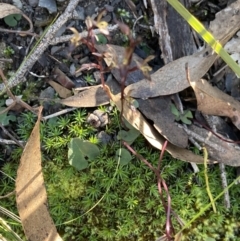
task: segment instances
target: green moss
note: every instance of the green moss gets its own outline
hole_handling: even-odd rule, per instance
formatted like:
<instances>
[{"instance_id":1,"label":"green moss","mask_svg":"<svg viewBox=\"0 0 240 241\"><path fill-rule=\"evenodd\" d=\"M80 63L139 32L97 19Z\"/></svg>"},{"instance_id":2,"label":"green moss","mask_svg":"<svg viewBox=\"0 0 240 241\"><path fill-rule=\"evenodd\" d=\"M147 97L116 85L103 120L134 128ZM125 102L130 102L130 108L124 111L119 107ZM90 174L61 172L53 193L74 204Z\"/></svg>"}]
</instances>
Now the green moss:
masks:
<instances>
[{"instance_id":1,"label":"green moss","mask_svg":"<svg viewBox=\"0 0 240 241\"><path fill-rule=\"evenodd\" d=\"M166 214L160 200L155 177L153 173L147 166L134 157L128 165L117 167L117 162L114 157L116 150L120 147L119 142L113 141L106 145L99 144L100 154L98 158L90 162L88 168L82 171L78 171L68 164L67 153L68 144L71 138L77 137L97 143L96 131L86 123L87 112L83 110L78 110L73 113L41 123L41 131L44 177L48 195L49 209L55 223L64 240L147 240L152 240L163 235L165 231ZM166 181L172 200L172 208L185 223L190 220L210 202L207 194L203 167L200 166L200 173L193 174L188 163L177 160L166 154L162 162L161 175ZM240 214L239 203L236 198L240 191L237 185L230 190L232 209L225 211L223 199L216 202L218 212L216 214L210 209L194 222L188 229L184 230L183 240L206 240L207 236L218 240L234 240L239 231L239 222L237 218ZM133 144L135 150L149 160L153 166L157 166L159 158L159 152L146 145L145 139L141 136ZM27 111L18 120L18 127L17 132L22 140L27 140L35 123L36 117ZM214 197L222 191L218 166L210 166L208 174L211 191ZM21 153L21 149L17 148L13 152L12 161L6 163L1 169L10 176L16 178L16 171ZM114 108L110 115L111 122L106 128L107 133L113 136L117 134L118 128L118 114ZM0 180L0 196L14 190L14 181L4 175ZM15 197L1 200L1 205L17 214ZM229 183L234 180L234 168L227 167ZM177 221L173 217L173 224L176 231L181 228ZM105 195L103 199L92 211L87 211L94 206L103 195ZM15 225L14 230L22 232L20 226ZM62 224L72 219L76 220L67 224Z\"/></svg>"}]
</instances>

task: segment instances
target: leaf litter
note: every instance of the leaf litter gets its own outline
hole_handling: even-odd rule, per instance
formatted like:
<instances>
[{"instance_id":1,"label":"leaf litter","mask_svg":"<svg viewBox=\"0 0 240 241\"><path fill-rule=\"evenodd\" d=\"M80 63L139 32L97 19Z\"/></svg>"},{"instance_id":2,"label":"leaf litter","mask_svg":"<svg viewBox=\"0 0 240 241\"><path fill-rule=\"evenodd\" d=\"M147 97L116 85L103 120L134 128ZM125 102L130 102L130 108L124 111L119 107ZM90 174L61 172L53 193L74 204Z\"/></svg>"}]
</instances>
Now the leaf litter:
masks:
<instances>
[{"instance_id":1,"label":"leaf litter","mask_svg":"<svg viewBox=\"0 0 240 241\"><path fill-rule=\"evenodd\" d=\"M44 182L41 163L42 162L41 158L40 133L40 124L42 107L40 107L39 112L38 119L33 130L29 139L24 149L17 172L16 185L16 201L18 210L24 231L25 234L28 240L35 241L62 241L62 240L58 233L51 217L48 210L47 198L47 194Z\"/></svg>"},{"instance_id":2,"label":"leaf litter","mask_svg":"<svg viewBox=\"0 0 240 241\"><path fill-rule=\"evenodd\" d=\"M217 58L217 55L202 56L204 52L190 56L186 56L170 63L151 75L151 82L145 79L142 74L137 71L130 73L125 90L126 95L136 99L140 106L134 111L127 100L123 101L123 115L130 124L142 133L145 138L156 148L161 150L166 138L169 142L166 149L173 157L189 162L203 163L203 158L186 149L188 142L188 136L184 130L175 125L175 119L170 107L171 100L169 95L179 92L191 86L195 93L198 104L198 110L209 115L216 115L229 117L237 128L240 129L240 103L217 88L212 86L205 80L201 79L203 75L207 72ZM27 238L32 241L39 240L62 240L58 234L47 209L47 196L44 184L41 165L40 138L39 131L40 113L38 119L22 155L18 171L16 183L17 203L18 209ZM239 162L238 158L240 152L236 145L224 141L212 135L209 139L209 131L192 125L188 128L219 147L220 151L205 143L210 156L209 163L213 163L217 161L232 166L239 166ZM108 104L110 100L104 89L100 86L92 86L88 89L78 94L59 101L62 104L73 107L93 107ZM222 19L218 18L219 14L216 19L212 22L210 27L215 34L219 28L212 27L228 21L225 28L222 24L220 32L226 35L223 40L221 33L219 36L221 43L226 42L240 28L231 23L231 28L229 28L229 20L239 23L238 14ZM109 88L105 87L119 110L122 110L122 103L120 94L113 95ZM63 99L71 93L65 89L61 89L58 85L57 91ZM192 81L190 84L186 77L185 64L189 63L189 70ZM120 81L119 70L113 69L112 73L119 83ZM121 59L120 51L125 51L121 47L115 46L117 52ZM131 68L135 66L137 62L131 63ZM152 125L145 117L153 121ZM139 59L137 61L141 62L143 60ZM78 169L82 169L81 165Z\"/></svg>"}]
</instances>

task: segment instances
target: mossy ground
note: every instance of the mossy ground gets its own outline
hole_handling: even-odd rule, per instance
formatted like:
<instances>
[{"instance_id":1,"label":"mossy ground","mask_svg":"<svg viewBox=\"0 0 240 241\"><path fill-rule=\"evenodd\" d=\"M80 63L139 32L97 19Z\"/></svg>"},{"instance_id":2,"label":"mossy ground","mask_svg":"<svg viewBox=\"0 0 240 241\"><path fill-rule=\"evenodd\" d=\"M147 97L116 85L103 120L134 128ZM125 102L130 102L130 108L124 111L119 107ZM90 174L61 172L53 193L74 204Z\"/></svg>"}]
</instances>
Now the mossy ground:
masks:
<instances>
[{"instance_id":1,"label":"mossy ground","mask_svg":"<svg viewBox=\"0 0 240 241\"><path fill-rule=\"evenodd\" d=\"M99 142L96 137L97 131L86 123L87 112L83 110L78 110L63 117L58 117L42 123L41 132L44 176L49 200L49 209L56 225L64 240L122 240L154 240L165 233L165 222L166 215L160 199L154 174L144 163L134 157L128 165L118 166L114 154L121 144L115 139L119 129L118 112L114 109L110 114L110 122L104 130L113 137L112 141L106 145L98 144L100 148L100 156L95 160L91 162L86 170L78 171L69 165L67 156L68 144L71 138L78 137L95 143ZM162 162L161 174L168 186L172 201L172 210L185 222L189 221L209 203L205 182L203 167L200 166L200 173L193 174L190 164L174 159L166 153ZM240 207L237 198L240 192L237 184L230 189L231 208L228 212L224 206L223 198L217 201L217 213L213 212L211 208L207 211L184 231L184 236L182 240L206 240L211 237L215 240L238 240ZM157 166L159 158L159 151L152 149L141 135L133 144L134 149L153 165ZM16 123L19 137L23 140L27 140L35 123L36 117L28 112L24 112ZM209 166L209 183L213 197L217 196L222 190L219 170L217 166ZM17 177L16 172L22 150L16 147L11 156L12 160L5 163L1 170L13 178ZM0 195L6 194L14 189L14 181L2 174L0 181ZM15 196L1 200L1 206L17 214ZM232 182L236 176L233 168L227 167L228 181ZM17 233L22 233L21 225L11 222L10 224ZM173 216L173 223L176 231L182 229ZM92 207L104 196L103 200L92 210L87 211Z\"/></svg>"}]
</instances>

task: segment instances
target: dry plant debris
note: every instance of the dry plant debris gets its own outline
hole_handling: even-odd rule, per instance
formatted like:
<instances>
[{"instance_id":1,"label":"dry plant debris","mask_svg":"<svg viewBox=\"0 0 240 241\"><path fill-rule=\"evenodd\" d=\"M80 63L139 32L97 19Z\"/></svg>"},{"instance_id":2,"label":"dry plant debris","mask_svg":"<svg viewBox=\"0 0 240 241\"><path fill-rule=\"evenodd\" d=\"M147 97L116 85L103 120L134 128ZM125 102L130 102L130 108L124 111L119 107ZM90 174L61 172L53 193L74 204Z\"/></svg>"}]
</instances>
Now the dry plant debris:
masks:
<instances>
[{"instance_id":1,"label":"dry plant debris","mask_svg":"<svg viewBox=\"0 0 240 241\"><path fill-rule=\"evenodd\" d=\"M40 107L37 121L29 139L25 147L21 158L20 163L17 174L16 183L16 199L18 210L24 230L26 236L29 240L36 241L61 241L62 239L58 234L55 226L49 213L47 205L47 193L45 188L43 176L41 163L40 136L40 126L41 114L42 108Z\"/></svg>"}]
</instances>

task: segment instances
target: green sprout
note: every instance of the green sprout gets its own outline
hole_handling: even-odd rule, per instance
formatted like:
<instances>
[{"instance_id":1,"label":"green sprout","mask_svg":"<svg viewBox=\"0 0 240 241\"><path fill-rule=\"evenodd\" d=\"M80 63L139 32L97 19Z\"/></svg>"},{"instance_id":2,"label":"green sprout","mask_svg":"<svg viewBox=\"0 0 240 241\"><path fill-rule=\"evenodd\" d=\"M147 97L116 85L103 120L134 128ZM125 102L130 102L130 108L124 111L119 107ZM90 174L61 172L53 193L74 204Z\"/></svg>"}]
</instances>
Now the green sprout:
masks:
<instances>
[{"instance_id":1,"label":"green sprout","mask_svg":"<svg viewBox=\"0 0 240 241\"><path fill-rule=\"evenodd\" d=\"M95 85L96 83L96 82L91 74L87 74L84 78L89 85Z\"/></svg>"},{"instance_id":2,"label":"green sprout","mask_svg":"<svg viewBox=\"0 0 240 241\"><path fill-rule=\"evenodd\" d=\"M15 52L10 46L7 46L4 50L3 52L5 57L8 58L12 56Z\"/></svg>"},{"instance_id":3,"label":"green sprout","mask_svg":"<svg viewBox=\"0 0 240 241\"><path fill-rule=\"evenodd\" d=\"M11 14L5 17L4 18L4 22L10 27L14 27L16 26L18 22L22 17L20 14Z\"/></svg>"},{"instance_id":4,"label":"green sprout","mask_svg":"<svg viewBox=\"0 0 240 241\"><path fill-rule=\"evenodd\" d=\"M171 104L171 112L175 115L175 119L176 121L180 121L180 120L185 124L191 125L190 124L192 123L191 120L188 120L193 118L193 116L190 110L186 110L181 114L178 110L174 104Z\"/></svg>"}]
</instances>

